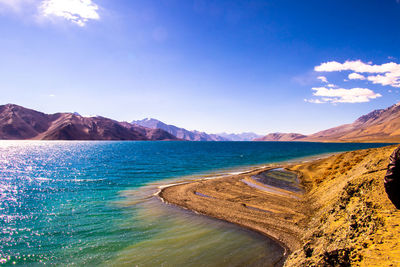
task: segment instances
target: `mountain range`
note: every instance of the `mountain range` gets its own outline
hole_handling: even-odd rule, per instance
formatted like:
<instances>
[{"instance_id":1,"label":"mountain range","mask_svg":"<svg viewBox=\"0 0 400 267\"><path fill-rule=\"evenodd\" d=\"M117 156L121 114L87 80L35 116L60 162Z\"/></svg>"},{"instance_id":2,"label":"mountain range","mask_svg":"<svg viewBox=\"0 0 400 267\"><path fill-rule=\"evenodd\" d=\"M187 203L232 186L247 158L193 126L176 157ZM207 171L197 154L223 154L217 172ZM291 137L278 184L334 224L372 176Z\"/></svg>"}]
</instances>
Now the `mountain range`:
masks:
<instances>
[{"instance_id":1,"label":"mountain range","mask_svg":"<svg viewBox=\"0 0 400 267\"><path fill-rule=\"evenodd\" d=\"M84 117L76 113L63 113L47 114L13 104L9 104L0 106L0 139L7 140L178 140L201 141L246 141L250 140L259 141L293 141L328 142L400 142L400 102L385 109L375 110L359 118L352 123L332 128L306 136L298 133L272 133L262 137L253 133L231 134L224 133L218 134L209 134L197 131L191 131L171 125L166 124L156 119L147 119L131 122L121 122L100 116L92 117Z\"/></svg>"},{"instance_id":2,"label":"mountain range","mask_svg":"<svg viewBox=\"0 0 400 267\"><path fill-rule=\"evenodd\" d=\"M180 128L173 125L169 125L162 122L153 118L147 118L145 119L132 121L132 124L136 124L145 127L153 129L162 129L177 137L178 138L189 141L229 141L229 139L213 134L208 134L204 132L194 131L190 131L183 128Z\"/></svg>"},{"instance_id":3,"label":"mountain range","mask_svg":"<svg viewBox=\"0 0 400 267\"><path fill-rule=\"evenodd\" d=\"M166 124L156 119L152 118L148 118L141 120L135 120L131 123L135 124L154 129L162 129L177 137L178 138L189 141L252 141L253 139L261 137L261 136L251 132L247 132L238 134L231 133L233 134L226 133L210 134L203 132L196 131L196 130L192 131L172 125Z\"/></svg>"},{"instance_id":4,"label":"mountain range","mask_svg":"<svg viewBox=\"0 0 400 267\"><path fill-rule=\"evenodd\" d=\"M85 117L72 113L65 113L47 114L12 104L9 104L0 106L0 139L7 140L103 140L178 140L176 137L165 131L160 129L152 129L117 121L102 117Z\"/></svg>"}]
</instances>

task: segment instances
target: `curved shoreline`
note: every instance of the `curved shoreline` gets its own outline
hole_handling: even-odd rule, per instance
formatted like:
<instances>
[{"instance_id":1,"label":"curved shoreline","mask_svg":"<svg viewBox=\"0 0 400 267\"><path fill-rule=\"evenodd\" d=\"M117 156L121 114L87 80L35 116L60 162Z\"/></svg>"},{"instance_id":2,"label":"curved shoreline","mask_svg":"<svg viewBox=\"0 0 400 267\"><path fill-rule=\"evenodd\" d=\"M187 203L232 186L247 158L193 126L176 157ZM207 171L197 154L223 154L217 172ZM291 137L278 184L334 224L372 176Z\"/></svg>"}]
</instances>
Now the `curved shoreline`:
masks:
<instances>
[{"instance_id":1,"label":"curved shoreline","mask_svg":"<svg viewBox=\"0 0 400 267\"><path fill-rule=\"evenodd\" d=\"M163 186L157 194L163 202L176 205L200 214L235 224L263 235L279 244L283 250L282 257L273 265L278 266L282 266L290 254L300 246L300 227L298 225L303 218L291 220L290 217L297 215L294 213L304 212L303 205L292 205L292 209L296 211L291 213L285 204L294 201L298 204L301 200L297 199L299 194L295 194L289 191L277 188L277 192L262 191L245 184L242 179L252 179L253 176L273 169L285 167L281 165L270 167L266 166L234 175L215 178L211 180L201 180L178 183ZM227 195L223 196L217 192L221 186L230 188L231 192ZM277 203L272 210L263 204L268 197L270 203ZM251 194L246 197L255 198L252 200L241 199L242 193ZM232 205L236 205L240 210L238 213L232 214ZM246 188L245 192L241 192L242 187ZM265 222L267 215L269 222ZM238 198L237 201L231 199Z\"/></svg>"},{"instance_id":2,"label":"curved shoreline","mask_svg":"<svg viewBox=\"0 0 400 267\"><path fill-rule=\"evenodd\" d=\"M301 184L305 189L305 193L298 199L252 188L241 181L268 169L267 167L242 174L208 180L191 181L185 184L173 185L163 188L158 195L167 202L204 215L232 223L262 234L278 243L285 250L278 265L293 266L339 266L343 265L360 266L389 266L394 262L400 263L400 241L397 237L400 230L400 210L396 210L387 197L383 185L383 181L389 156L396 146L389 146L380 148L366 149L340 153L329 157L300 163L288 163L283 165L288 170L297 173ZM257 209L249 209L250 206Z\"/></svg>"},{"instance_id":3,"label":"curved shoreline","mask_svg":"<svg viewBox=\"0 0 400 267\"><path fill-rule=\"evenodd\" d=\"M162 202L168 205L173 205L179 208L186 210L211 218L236 225L245 229L261 235L273 241L280 246L283 250L284 251L282 255L279 260L274 263L273 266L283 266L286 260L292 252L286 244L270 235L265 233L265 232L249 227L245 225L235 223L228 220L227 220L213 216L206 213L199 212L191 209L186 208L182 206L172 203L169 202L162 197L160 195L159 199L160 198Z\"/></svg>"}]
</instances>

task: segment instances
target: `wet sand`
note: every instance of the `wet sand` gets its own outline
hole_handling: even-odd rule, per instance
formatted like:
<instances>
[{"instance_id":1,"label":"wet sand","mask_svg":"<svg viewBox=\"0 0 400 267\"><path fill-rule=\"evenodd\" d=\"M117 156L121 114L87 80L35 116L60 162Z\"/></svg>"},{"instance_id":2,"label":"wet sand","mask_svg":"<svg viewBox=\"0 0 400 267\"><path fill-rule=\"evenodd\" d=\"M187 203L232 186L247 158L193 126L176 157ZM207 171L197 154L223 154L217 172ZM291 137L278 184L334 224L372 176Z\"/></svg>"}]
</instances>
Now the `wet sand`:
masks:
<instances>
[{"instance_id":1,"label":"wet sand","mask_svg":"<svg viewBox=\"0 0 400 267\"><path fill-rule=\"evenodd\" d=\"M301 237L303 230L307 223L307 208L302 198L302 194L263 184L252 178L272 168L266 167L242 174L208 180L194 181L189 183L170 186L162 189L159 196L167 202L216 218L237 224L261 233L280 243L285 250L281 263L293 251L301 247Z\"/></svg>"},{"instance_id":2,"label":"wet sand","mask_svg":"<svg viewBox=\"0 0 400 267\"><path fill-rule=\"evenodd\" d=\"M343 153L326 158L298 164L294 163L280 166L299 174L301 184L305 193L275 187L270 184L266 186L255 178L270 168L261 168L247 173L208 180L202 180L163 188L158 195L165 201L199 213L223 220L254 230L274 239L286 249L281 262L286 261L284 266L319 266L336 265L367 266L400 266L400 245L398 237L400 230L400 212L396 210L387 198L383 188L383 179L388 161L388 157L396 146L383 147L385 148L368 149Z\"/></svg>"}]
</instances>

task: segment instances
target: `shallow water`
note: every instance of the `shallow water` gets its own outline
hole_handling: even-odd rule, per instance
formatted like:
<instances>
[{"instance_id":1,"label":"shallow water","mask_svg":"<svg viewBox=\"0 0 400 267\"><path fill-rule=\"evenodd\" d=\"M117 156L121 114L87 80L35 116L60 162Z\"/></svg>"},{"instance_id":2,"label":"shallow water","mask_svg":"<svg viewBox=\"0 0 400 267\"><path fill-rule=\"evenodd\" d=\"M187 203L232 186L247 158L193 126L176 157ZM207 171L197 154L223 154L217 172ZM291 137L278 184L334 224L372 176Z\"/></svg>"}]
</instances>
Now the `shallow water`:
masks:
<instances>
[{"instance_id":1,"label":"shallow water","mask_svg":"<svg viewBox=\"0 0 400 267\"><path fill-rule=\"evenodd\" d=\"M252 177L255 180L263 184L275 187L278 187L285 190L298 193L303 191L303 189L299 186L298 181L299 183L298 178L296 173L284 170L283 168L278 168L280 169L274 169L262 172Z\"/></svg>"},{"instance_id":2,"label":"shallow water","mask_svg":"<svg viewBox=\"0 0 400 267\"><path fill-rule=\"evenodd\" d=\"M226 142L108 142L0 141L0 262L7 265L37 265L41 263L67 265L162 266L230 266L273 262L280 255L279 246L260 236L231 225L165 205L152 195L161 184L185 177L189 179L207 176L217 176L246 169L248 165L258 165L332 152L382 146L384 144L336 144L290 143Z\"/></svg>"},{"instance_id":3,"label":"shallow water","mask_svg":"<svg viewBox=\"0 0 400 267\"><path fill-rule=\"evenodd\" d=\"M136 243L119 252L117 257L105 265L120 266L132 266L140 262L140 266L271 266L280 260L283 250L281 246L266 237L240 227L188 211L171 205L163 204L157 196L135 205L138 211L135 215L142 227L149 228L156 226L156 230L151 238ZM135 199L135 195L131 193L129 200L118 203L122 206L129 207L131 201Z\"/></svg>"}]
</instances>

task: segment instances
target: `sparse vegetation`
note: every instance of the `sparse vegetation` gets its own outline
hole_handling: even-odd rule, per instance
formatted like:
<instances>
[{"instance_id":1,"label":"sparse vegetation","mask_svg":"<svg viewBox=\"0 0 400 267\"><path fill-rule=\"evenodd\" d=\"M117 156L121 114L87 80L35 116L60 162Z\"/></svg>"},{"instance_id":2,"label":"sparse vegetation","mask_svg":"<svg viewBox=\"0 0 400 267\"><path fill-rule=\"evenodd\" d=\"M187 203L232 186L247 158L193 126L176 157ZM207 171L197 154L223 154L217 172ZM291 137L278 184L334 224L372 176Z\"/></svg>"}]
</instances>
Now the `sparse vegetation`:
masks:
<instances>
[{"instance_id":1,"label":"sparse vegetation","mask_svg":"<svg viewBox=\"0 0 400 267\"><path fill-rule=\"evenodd\" d=\"M308 201L312 204L314 211L308 227L303 237L303 247L292 254L286 262L286 266L397 266L400 261L400 246L398 237L400 218L400 212L396 210L387 198L383 188L383 178L385 174L388 157L396 146L363 150L344 153L316 162L294 166L293 169L302 173L303 182L309 185Z\"/></svg>"}]
</instances>

